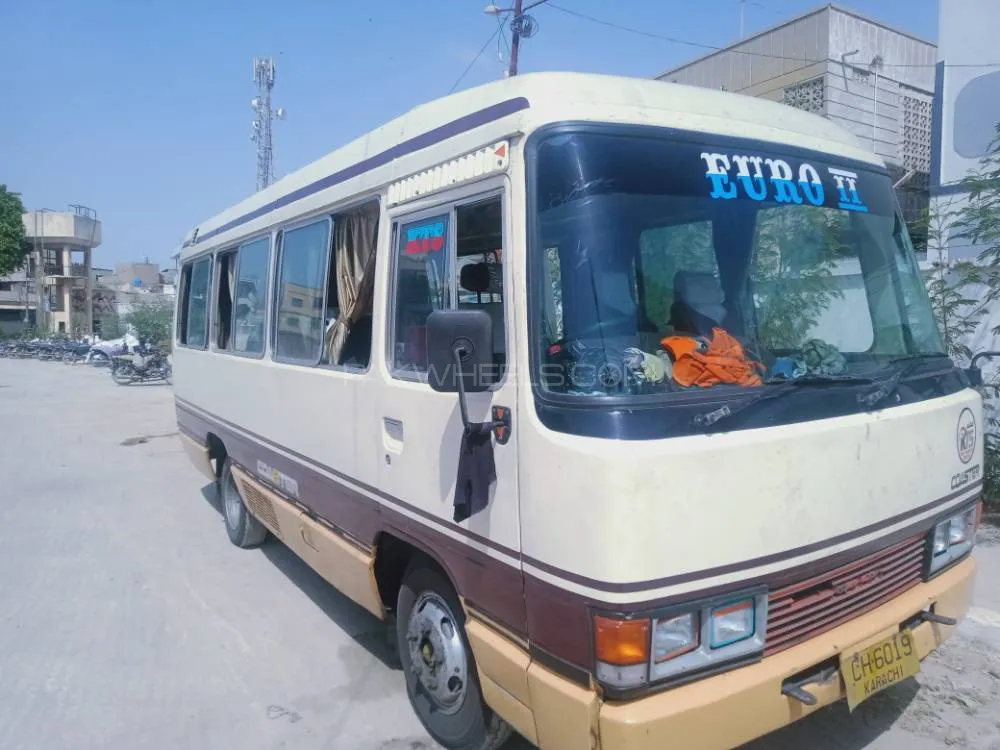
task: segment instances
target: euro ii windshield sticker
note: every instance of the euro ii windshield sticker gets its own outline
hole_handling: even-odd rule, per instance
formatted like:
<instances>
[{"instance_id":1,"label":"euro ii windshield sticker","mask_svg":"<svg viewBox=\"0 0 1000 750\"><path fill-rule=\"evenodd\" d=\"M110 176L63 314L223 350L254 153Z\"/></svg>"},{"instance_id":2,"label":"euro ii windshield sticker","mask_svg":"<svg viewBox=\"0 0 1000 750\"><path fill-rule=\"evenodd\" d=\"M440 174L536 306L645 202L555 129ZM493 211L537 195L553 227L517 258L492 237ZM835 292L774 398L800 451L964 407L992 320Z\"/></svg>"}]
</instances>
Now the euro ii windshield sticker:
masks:
<instances>
[{"instance_id":1,"label":"euro ii windshield sticker","mask_svg":"<svg viewBox=\"0 0 1000 750\"><path fill-rule=\"evenodd\" d=\"M742 197L757 201L822 206L835 197L835 205L840 209L868 213L868 207L861 197L858 188L859 176L857 172L830 166L824 167L830 190L824 185L820 169L808 162L801 162L796 170L784 159L754 155L702 152L700 156L706 167L705 175L712 187L710 198L728 200Z\"/></svg>"}]
</instances>

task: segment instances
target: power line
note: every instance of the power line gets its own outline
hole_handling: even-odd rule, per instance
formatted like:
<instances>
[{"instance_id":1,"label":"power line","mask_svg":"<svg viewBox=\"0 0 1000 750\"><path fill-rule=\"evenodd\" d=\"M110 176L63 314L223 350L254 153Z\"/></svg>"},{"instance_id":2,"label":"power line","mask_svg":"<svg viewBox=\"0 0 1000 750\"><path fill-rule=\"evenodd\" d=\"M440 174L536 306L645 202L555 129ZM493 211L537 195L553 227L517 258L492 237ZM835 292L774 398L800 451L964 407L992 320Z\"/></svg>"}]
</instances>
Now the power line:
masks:
<instances>
[{"instance_id":1,"label":"power line","mask_svg":"<svg viewBox=\"0 0 1000 750\"><path fill-rule=\"evenodd\" d=\"M486 41L475 56L455 82L449 91L449 94L453 92L492 42L498 35L503 28L498 28L498 30L494 31Z\"/></svg>"},{"instance_id":2,"label":"power line","mask_svg":"<svg viewBox=\"0 0 1000 750\"><path fill-rule=\"evenodd\" d=\"M569 9L550 1L546 4L551 8L566 14L608 27L653 39L714 51L724 51L730 53L771 59L788 60L806 63L826 63L827 59L812 59L804 57L784 56L718 46L669 36L622 25L573 10ZM994 63L945 63L945 67L954 68L987 68L1000 67L1000 62ZM882 63L885 68L936 68L937 63L919 64L900 64Z\"/></svg>"}]
</instances>

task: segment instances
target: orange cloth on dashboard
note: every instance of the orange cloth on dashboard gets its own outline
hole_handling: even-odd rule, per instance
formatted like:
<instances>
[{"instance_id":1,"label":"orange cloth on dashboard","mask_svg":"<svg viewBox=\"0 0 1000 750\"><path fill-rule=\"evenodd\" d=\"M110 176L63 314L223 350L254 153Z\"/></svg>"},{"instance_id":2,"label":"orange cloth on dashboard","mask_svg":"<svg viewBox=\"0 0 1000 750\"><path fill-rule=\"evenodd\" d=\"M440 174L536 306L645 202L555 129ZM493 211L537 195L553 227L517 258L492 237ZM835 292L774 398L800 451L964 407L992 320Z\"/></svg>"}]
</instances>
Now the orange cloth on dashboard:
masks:
<instances>
[{"instance_id":1,"label":"orange cloth on dashboard","mask_svg":"<svg viewBox=\"0 0 1000 750\"><path fill-rule=\"evenodd\" d=\"M673 377L682 386L710 387L721 383L754 386L762 385L762 375L765 371L762 365L748 358L742 346L736 339L720 328L714 328L712 337L705 351L699 351L698 341L692 338L675 336L664 338L660 344L674 355Z\"/></svg>"},{"instance_id":2,"label":"orange cloth on dashboard","mask_svg":"<svg viewBox=\"0 0 1000 750\"><path fill-rule=\"evenodd\" d=\"M683 355L694 353L700 349L707 348L707 340L690 336L670 336L662 339L660 343L662 348L669 353L672 359L676 361Z\"/></svg>"}]
</instances>

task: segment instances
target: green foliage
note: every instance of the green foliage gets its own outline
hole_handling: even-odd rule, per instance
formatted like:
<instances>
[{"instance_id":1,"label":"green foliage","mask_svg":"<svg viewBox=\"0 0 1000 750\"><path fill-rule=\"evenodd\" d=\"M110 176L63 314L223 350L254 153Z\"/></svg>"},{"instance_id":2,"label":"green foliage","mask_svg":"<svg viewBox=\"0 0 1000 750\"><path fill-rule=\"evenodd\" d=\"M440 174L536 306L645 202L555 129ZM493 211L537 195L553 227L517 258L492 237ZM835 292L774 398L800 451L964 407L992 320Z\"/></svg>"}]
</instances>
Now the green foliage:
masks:
<instances>
[{"instance_id":1,"label":"green foliage","mask_svg":"<svg viewBox=\"0 0 1000 750\"><path fill-rule=\"evenodd\" d=\"M793 209L777 208L760 211L756 241L756 257L751 276L757 293L758 339L761 347L772 350L800 349L832 300L844 296L837 287L833 271L842 246L843 217L828 209L798 206Z\"/></svg>"},{"instance_id":2,"label":"green foliage","mask_svg":"<svg viewBox=\"0 0 1000 750\"><path fill-rule=\"evenodd\" d=\"M98 316L100 334L102 338L108 340L123 337L127 330L127 326L123 324L119 316L115 313L106 313Z\"/></svg>"},{"instance_id":3,"label":"green foliage","mask_svg":"<svg viewBox=\"0 0 1000 750\"><path fill-rule=\"evenodd\" d=\"M149 300L140 300L133 307L131 312L122 317L121 322L126 326L131 327L138 338L161 346L170 343L174 308L170 301L160 298Z\"/></svg>"},{"instance_id":4,"label":"green foliage","mask_svg":"<svg viewBox=\"0 0 1000 750\"><path fill-rule=\"evenodd\" d=\"M979 300L967 296L964 290L978 278L980 272L970 263L960 263L949 267L944 264L936 263L931 281L928 285L928 291L933 313L944 342L948 355L958 362L969 361L973 353L965 342L977 329L986 311Z\"/></svg>"},{"instance_id":5,"label":"green foliage","mask_svg":"<svg viewBox=\"0 0 1000 750\"><path fill-rule=\"evenodd\" d=\"M968 360L974 352L964 343L978 328L986 311L1000 300L1000 125L997 125L995 138L978 168L959 182L968 195L968 201L957 211L946 208L927 218L929 247L945 247L951 239L980 247L976 264L956 264L948 267L938 262L928 288L936 319L950 355L959 360ZM1000 509L1000 418L989 416L984 431L984 497L987 505ZM1000 381L996 378L979 388L987 414L996 414L997 401L1000 396ZM986 291L978 298L970 298L965 291L971 285L978 285ZM1000 334L1000 325L991 329L994 335Z\"/></svg>"},{"instance_id":6,"label":"green foliage","mask_svg":"<svg viewBox=\"0 0 1000 750\"><path fill-rule=\"evenodd\" d=\"M674 277L679 270L718 274L713 245L711 226L709 220L649 229L640 234L640 253L646 314L660 331L667 331L674 299Z\"/></svg>"},{"instance_id":7,"label":"green foliage","mask_svg":"<svg viewBox=\"0 0 1000 750\"><path fill-rule=\"evenodd\" d=\"M0 276L6 275L21 268L24 264L29 248L22 219L24 208L20 194L8 191L6 185L0 183Z\"/></svg>"}]
</instances>

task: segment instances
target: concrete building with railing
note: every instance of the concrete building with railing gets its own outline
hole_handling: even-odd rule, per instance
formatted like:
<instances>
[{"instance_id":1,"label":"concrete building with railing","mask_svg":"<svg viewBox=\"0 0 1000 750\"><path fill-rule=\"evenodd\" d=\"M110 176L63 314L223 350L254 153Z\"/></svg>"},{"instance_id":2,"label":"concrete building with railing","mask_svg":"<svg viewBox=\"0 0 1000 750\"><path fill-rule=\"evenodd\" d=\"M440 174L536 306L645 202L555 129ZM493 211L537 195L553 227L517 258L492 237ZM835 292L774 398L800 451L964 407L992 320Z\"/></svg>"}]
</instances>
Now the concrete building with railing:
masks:
<instances>
[{"instance_id":1,"label":"concrete building with railing","mask_svg":"<svg viewBox=\"0 0 1000 750\"><path fill-rule=\"evenodd\" d=\"M929 268L920 214L929 206L932 114L935 89L936 44L837 5L829 3L660 74L659 80L735 92L776 101L824 116L846 129L886 161L906 220L911 226L923 266ZM981 0L985 4L1000 5L996 0Z\"/></svg>"},{"instance_id":2,"label":"concrete building with railing","mask_svg":"<svg viewBox=\"0 0 1000 750\"><path fill-rule=\"evenodd\" d=\"M70 206L68 211L36 210L23 214L22 219L31 252L24 268L0 280L0 326L10 333L30 324L49 333L90 334L93 330L93 300L94 277L91 251L101 243L101 223L92 210L79 206ZM82 295L73 293L77 290L82 291Z\"/></svg>"}]
</instances>

